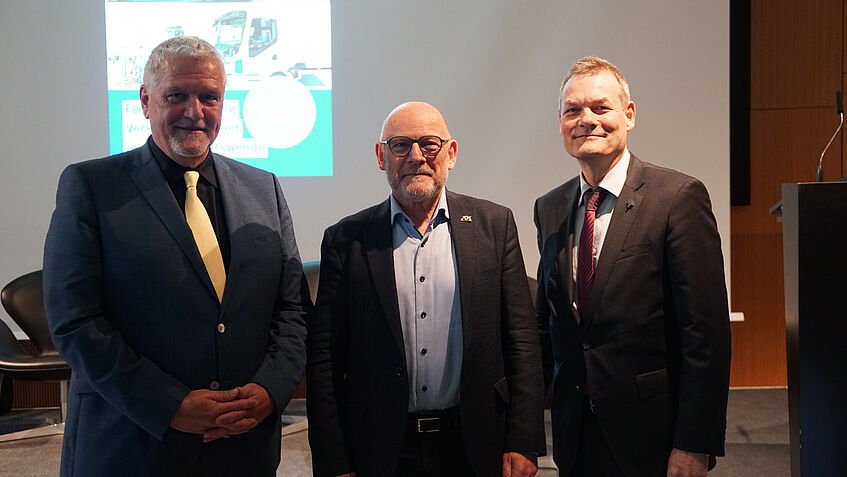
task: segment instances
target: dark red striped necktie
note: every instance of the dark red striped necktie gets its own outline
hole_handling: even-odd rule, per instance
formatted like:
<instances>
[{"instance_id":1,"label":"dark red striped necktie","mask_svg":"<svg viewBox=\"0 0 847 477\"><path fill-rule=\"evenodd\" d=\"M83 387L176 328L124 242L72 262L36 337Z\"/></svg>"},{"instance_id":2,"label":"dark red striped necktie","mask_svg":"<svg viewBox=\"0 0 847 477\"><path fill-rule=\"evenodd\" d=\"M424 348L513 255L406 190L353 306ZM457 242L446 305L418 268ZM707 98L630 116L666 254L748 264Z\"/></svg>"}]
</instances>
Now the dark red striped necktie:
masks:
<instances>
[{"instance_id":1,"label":"dark red striped necktie","mask_svg":"<svg viewBox=\"0 0 847 477\"><path fill-rule=\"evenodd\" d=\"M597 189L587 189L584 195L585 212L583 225L578 248L577 279L578 294L577 301L578 308L582 310L587 310L593 283L594 273L594 224L596 216L596 211L605 196L607 191L597 187Z\"/></svg>"}]
</instances>

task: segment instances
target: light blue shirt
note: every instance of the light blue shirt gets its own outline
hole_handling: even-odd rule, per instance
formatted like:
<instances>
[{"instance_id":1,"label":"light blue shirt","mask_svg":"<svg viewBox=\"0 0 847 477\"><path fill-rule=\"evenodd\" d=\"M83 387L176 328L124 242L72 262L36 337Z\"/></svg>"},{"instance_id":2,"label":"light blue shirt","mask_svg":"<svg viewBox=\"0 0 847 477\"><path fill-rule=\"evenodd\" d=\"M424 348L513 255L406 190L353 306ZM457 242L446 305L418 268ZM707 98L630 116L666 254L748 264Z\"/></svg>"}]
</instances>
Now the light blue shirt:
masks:
<instances>
[{"instance_id":1,"label":"light blue shirt","mask_svg":"<svg viewBox=\"0 0 847 477\"><path fill-rule=\"evenodd\" d=\"M463 351L459 284L455 253L450 232L450 223L444 188L426 233L422 236L394 198L390 197L392 224L394 270L409 384L409 412L416 412L445 409L458 405Z\"/></svg>"}]
</instances>

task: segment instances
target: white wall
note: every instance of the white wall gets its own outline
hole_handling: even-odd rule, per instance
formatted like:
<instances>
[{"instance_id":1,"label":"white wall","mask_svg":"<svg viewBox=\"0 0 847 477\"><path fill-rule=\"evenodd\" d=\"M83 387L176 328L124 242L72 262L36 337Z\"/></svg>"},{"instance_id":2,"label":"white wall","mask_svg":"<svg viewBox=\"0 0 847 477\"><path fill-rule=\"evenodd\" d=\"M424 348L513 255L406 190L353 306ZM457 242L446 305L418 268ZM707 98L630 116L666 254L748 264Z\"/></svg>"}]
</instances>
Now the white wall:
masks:
<instances>
[{"instance_id":1,"label":"white wall","mask_svg":"<svg viewBox=\"0 0 847 477\"><path fill-rule=\"evenodd\" d=\"M397 103L424 99L442 110L459 145L458 162L448 181L448 188L508 205L515 212L528 273L534 274L538 258L532 215L533 199L578 173L577 163L564 152L557 131L556 102L560 81L573 59L590 54L606 57L619 66L627 77L637 108L637 124L629 139L630 149L642 159L683 171L702 179L710 191L721 234L728 276L729 262L729 0L661 0L645 2L538 0L434 0L427 2L372 0L333 2L333 120L334 176L330 178L281 178L291 208L303 261L318 260L322 230L342 217L386 198L389 189L372 153L383 118ZM25 2L0 1L0 89L3 95L0 134L4 151L0 160L0 285L41 266L41 255L59 173L69 163L107 154L104 10L102 0L29 0Z\"/></svg>"}]
</instances>

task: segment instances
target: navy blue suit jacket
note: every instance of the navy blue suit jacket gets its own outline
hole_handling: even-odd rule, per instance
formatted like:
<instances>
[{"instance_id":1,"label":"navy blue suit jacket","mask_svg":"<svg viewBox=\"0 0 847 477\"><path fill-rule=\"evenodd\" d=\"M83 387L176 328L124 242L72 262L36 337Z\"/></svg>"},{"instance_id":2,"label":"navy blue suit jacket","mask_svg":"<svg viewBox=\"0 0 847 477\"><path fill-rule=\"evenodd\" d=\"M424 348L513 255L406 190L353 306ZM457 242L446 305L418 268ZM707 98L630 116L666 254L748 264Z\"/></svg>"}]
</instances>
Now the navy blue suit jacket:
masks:
<instances>
[{"instance_id":1,"label":"navy blue suit jacket","mask_svg":"<svg viewBox=\"0 0 847 477\"><path fill-rule=\"evenodd\" d=\"M200 435L184 434L168 427L186 393L194 389L227 389L253 382L263 385L281 412L295 390L305 365L305 320L311 308L288 207L275 176L215 154L214 158L232 254L223 298L220 304L182 211L147 145L123 154L68 166L60 178L55 209L46 240L44 260L45 306L55 344L73 368L62 462L62 475L193 475L201 468L212 468L223 475L272 475L279 461L279 413L274 414L248 433L204 445Z\"/></svg>"}]
</instances>

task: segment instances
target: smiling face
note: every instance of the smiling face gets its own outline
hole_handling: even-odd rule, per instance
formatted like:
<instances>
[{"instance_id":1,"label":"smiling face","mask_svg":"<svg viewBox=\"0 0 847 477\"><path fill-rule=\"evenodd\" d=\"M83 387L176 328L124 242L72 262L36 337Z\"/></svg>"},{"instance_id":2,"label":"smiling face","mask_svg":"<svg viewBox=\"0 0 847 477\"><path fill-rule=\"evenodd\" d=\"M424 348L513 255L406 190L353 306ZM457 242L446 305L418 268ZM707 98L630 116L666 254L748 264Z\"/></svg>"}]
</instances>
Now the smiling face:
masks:
<instances>
[{"instance_id":1,"label":"smiling face","mask_svg":"<svg viewBox=\"0 0 847 477\"><path fill-rule=\"evenodd\" d=\"M379 168L385 171L390 186L395 199L404 207L421 204L429 204L437 201L448 176L448 171L455 167L457 144L455 140L447 140L435 157L429 158L422 154L418 144L413 144L408 155L399 157L392 154L388 146L377 142L375 148ZM381 137L383 141L395 136L406 136L414 139L429 135L438 136L443 139L450 138L449 130L440 112L431 105L424 103L406 103L393 110L384 125Z\"/></svg>"},{"instance_id":2,"label":"smiling face","mask_svg":"<svg viewBox=\"0 0 847 477\"><path fill-rule=\"evenodd\" d=\"M623 102L621 85L609 71L601 71L597 74L589 75L578 75L569 79L563 90L561 99L562 105L559 115L560 132L566 151L580 162L590 162L609 168L620 159L626 146L627 132L635 127L635 104L631 101Z\"/></svg>"},{"instance_id":3,"label":"smiling face","mask_svg":"<svg viewBox=\"0 0 847 477\"><path fill-rule=\"evenodd\" d=\"M150 121L153 139L157 146L173 160L186 167L196 167L204 160L220 128L225 82L225 73L220 62L204 57L194 57L171 55L160 66L151 84L142 85L140 92L143 113Z\"/></svg>"}]
</instances>

